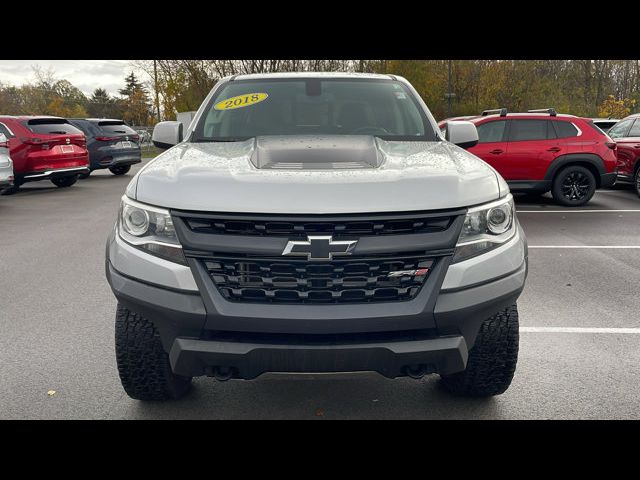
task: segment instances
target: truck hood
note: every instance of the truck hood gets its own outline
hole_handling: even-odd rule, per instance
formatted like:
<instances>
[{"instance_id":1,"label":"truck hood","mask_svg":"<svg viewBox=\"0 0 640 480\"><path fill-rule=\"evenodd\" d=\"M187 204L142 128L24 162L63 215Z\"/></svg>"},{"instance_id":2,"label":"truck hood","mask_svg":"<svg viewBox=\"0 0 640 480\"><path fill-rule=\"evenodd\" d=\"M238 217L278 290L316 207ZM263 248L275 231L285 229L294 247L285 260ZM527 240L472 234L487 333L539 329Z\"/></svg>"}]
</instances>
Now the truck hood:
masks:
<instances>
[{"instance_id":1,"label":"truck hood","mask_svg":"<svg viewBox=\"0 0 640 480\"><path fill-rule=\"evenodd\" d=\"M499 175L487 164L465 150L446 142L386 141L369 136L319 136L309 137L260 137L240 142L184 143L175 146L148 163L133 179L127 190L129 196L141 202L168 208L195 211L312 214L415 211L466 207L498 199L506 185Z\"/></svg>"}]
</instances>

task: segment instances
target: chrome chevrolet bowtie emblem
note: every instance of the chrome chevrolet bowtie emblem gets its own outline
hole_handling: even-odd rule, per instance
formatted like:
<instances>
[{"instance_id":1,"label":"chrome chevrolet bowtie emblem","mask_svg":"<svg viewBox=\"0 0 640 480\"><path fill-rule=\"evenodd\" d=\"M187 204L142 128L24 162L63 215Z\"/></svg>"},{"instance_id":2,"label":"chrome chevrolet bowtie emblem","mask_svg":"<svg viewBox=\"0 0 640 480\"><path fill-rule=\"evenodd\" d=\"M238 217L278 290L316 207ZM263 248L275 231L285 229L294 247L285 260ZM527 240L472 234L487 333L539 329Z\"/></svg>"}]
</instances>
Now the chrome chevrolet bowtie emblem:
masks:
<instances>
[{"instance_id":1,"label":"chrome chevrolet bowtie emblem","mask_svg":"<svg viewBox=\"0 0 640 480\"><path fill-rule=\"evenodd\" d=\"M332 260L333 256L343 255L350 255L357 244L357 240L334 241L331 236L308 236L306 241L289 241L282 253L283 256L306 256L308 260L323 260L327 261Z\"/></svg>"},{"instance_id":2,"label":"chrome chevrolet bowtie emblem","mask_svg":"<svg viewBox=\"0 0 640 480\"><path fill-rule=\"evenodd\" d=\"M66 144L70 144L70 138L66 138Z\"/></svg>"}]
</instances>

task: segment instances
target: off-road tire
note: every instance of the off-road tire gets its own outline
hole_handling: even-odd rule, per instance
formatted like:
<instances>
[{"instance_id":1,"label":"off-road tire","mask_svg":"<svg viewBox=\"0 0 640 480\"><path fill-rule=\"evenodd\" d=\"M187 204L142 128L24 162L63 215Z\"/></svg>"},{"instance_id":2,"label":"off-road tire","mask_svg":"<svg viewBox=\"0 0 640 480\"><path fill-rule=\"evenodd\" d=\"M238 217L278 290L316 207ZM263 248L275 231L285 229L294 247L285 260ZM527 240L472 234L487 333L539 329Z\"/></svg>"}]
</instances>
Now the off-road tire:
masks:
<instances>
[{"instance_id":1,"label":"off-road tire","mask_svg":"<svg viewBox=\"0 0 640 480\"><path fill-rule=\"evenodd\" d=\"M132 312L119 304L116 311L115 340L116 360L120 378L124 389L131 398L139 400L165 400L181 398L190 390L192 378L176 375L172 372L168 355L163 348L157 330L152 322L138 314Z\"/></svg>"},{"instance_id":2,"label":"off-road tire","mask_svg":"<svg viewBox=\"0 0 640 480\"><path fill-rule=\"evenodd\" d=\"M110 172L115 175L123 175L127 174L130 170L131 169L131 165L120 165L122 166L117 166L109 167Z\"/></svg>"},{"instance_id":3,"label":"off-road tire","mask_svg":"<svg viewBox=\"0 0 640 480\"><path fill-rule=\"evenodd\" d=\"M518 313L516 303L483 322L473 347L469 353L466 370L450 375L443 375L441 379L442 386L451 393L462 396L483 397L498 395L504 393L510 385L516 368L518 352L519 334Z\"/></svg>"},{"instance_id":4,"label":"off-road tire","mask_svg":"<svg viewBox=\"0 0 640 480\"><path fill-rule=\"evenodd\" d=\"M78 175L71 175L73 176L68 176L56 178L51 179L51 182L55 185L60 188L66 188L71 186L76 183L78 179Z\"/></svg>"},{"instance_id":5,"label":"off-road tire","mask_svg":"<svg viewBox=\"0 0 640 480\"><path fill-rule=\"evenodd\" d=\"M590 201L594 194L597 186L596 179L592 172L588 169L579 165L571 165L562 169L554 176L551 193L556 202L564 206L576 207L584 205ZM572 199L567 197L563 187L567 188L565 182L571 183L572 176L576 178L576 182L582 185L588 185L583 194L578 198Z\"/></svg>"},{"instance_id":6,"label":"off-road tire","mask_svg":"<svg viewBox=\"0 0 640 480\"><path fill-rule=\"evenodd\" d=\"M634 179L634 184L635 190L638 196L640 197L640 167L636 168Z\"/></svg>"}]
</instances>

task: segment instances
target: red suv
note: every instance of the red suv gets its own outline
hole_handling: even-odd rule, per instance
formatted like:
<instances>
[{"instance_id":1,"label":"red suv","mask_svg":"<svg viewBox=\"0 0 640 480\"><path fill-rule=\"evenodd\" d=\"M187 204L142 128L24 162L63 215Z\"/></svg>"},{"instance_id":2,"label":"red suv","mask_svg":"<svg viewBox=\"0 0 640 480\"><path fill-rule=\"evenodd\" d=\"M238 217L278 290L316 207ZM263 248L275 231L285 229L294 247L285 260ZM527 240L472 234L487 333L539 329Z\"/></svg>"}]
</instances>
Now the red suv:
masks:
<instances>
[{"instance_id":1,"label":"red suv","mask_svg":"<svg viewBox=\"0 0 640 480\"><path fill-rule=\"evenodd\" d=\"M640 197L640 114L635 114L627 117L620 121L609 130L608 134L617 143L618 171L618 180L625 182L633 182L637 193Z\"/></svg>"},{"instance_id":2,"label":"red suv","mask_svg":"<svg viewBox=\"0 0 640 480\"><path fill-rule=\"evenodd\" d=\"M477 126L479 143L468 150L495 168L505 179L513 192L542 193L550 191L557 203L568 206L578 206L586 204L591 198L597 188L610 186L616 181L616 144L589 119L569 115L557 114L554 109L534 110L524 113L509 113L504 109L484 111L482 115L467 119ZM444 129L448 119L438 124Z\"/></svg>"},{"instance_id":3,"label":"red suv","mask_svg":"<svg viewBox=\"0 0 640 480\"><path fill-rule=\"evenodd\" d=\"M78 175L89 172L85 135L65 119L56 117L0 116L0 133L4 133L7 137L14 170L14 187L4 191L5 194L15 192L22 183L47 179L59 187L67 187L72 185L77 181Z\"/></svg>"}]
</instances>

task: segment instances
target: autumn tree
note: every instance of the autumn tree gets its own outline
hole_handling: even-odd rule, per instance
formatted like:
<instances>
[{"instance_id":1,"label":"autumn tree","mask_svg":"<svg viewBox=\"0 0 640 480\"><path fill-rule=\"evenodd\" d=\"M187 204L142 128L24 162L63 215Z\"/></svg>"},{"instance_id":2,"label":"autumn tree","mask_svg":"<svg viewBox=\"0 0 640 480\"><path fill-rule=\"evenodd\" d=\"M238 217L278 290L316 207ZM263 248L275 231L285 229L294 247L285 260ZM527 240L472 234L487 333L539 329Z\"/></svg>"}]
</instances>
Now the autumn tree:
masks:
<instances>
[{"instance_id":1,"label":"autumn tree","mask_svg":"<svg viewBox=\"0 0 640 480\"><path fill-rule=\"evenodd\" d=\"M123 113L123 102L109 95L105 89L100 88L96 88L87 102L87 111L89 116L99 118L121 118Z\"/></svg>"},{"instance_id":2,"label":"autumn tree","mask_svg":"<svg viewBox=\"0 0 640 480\"><path fill-rule=\"evenodd\" d=\"M196 110L219 78L235 74L296 71L335 71L384 73L404 76L413 84L436 118L444 118L448 112L446 93L449 89L448 60L323 60L249 59L245 60L156 60L157 82L155 82L154 61L134 61L131 66L149 75L145 82L132 71L126 75L123 88L119 92L122 98L111 97L102 89L95 90L88 100L72 83L57 78L52 70L34 69L33 80L20 86L0 85L0 114L45 114L123 118L134 124L147 124L157 120L148 93L158 94L162 119L174 119L177 112ZM451 102L451 114L455 116L477 114L485 109L505 107L512 111L524 111L528 109L553 107L560 112L584 116L609 115L619 117L638 111L640 103L640 60L452 60L451 65L451 91L455 94Z\"/></svg>"},{"instance_id":3,"label":"autumn tree","mask_svg":"<svg viewBox=\"0 0 640 480\"><path fill-rule=\"evenodd\" d=\"M631 109L635 106L636 101L633 99L616 99L613 95L609 95L601 104L598 111L598 116L606 118L616 118L620 119L625 117L631 113Z\"/></svg>"},{"instance_id":4,"label":"autumn tree","mask_svg":"<svg viewBox=\"0 0 640 480\"><path fill-rule=\"evenodd\" d=\"M152 115L151 106L147 91L132 71L125 79L125 87L118 92L125 97L122 101L123 112L122 116L125 121L134 125L146 125L150 123Z\"/></svg>"},{"instance_id":5,"label":"autumn tree","mask_svg":"<svg viewBox=\"0 0 640 480\"><path fill-rule=\"evenodd\" d=\"M125 87L119 90L119 94L127 97L131 96L134 92L138 90L143 89L143 85L142 85L132 70L129 75L125 77Z\"/></svg>"}]
</instances>

